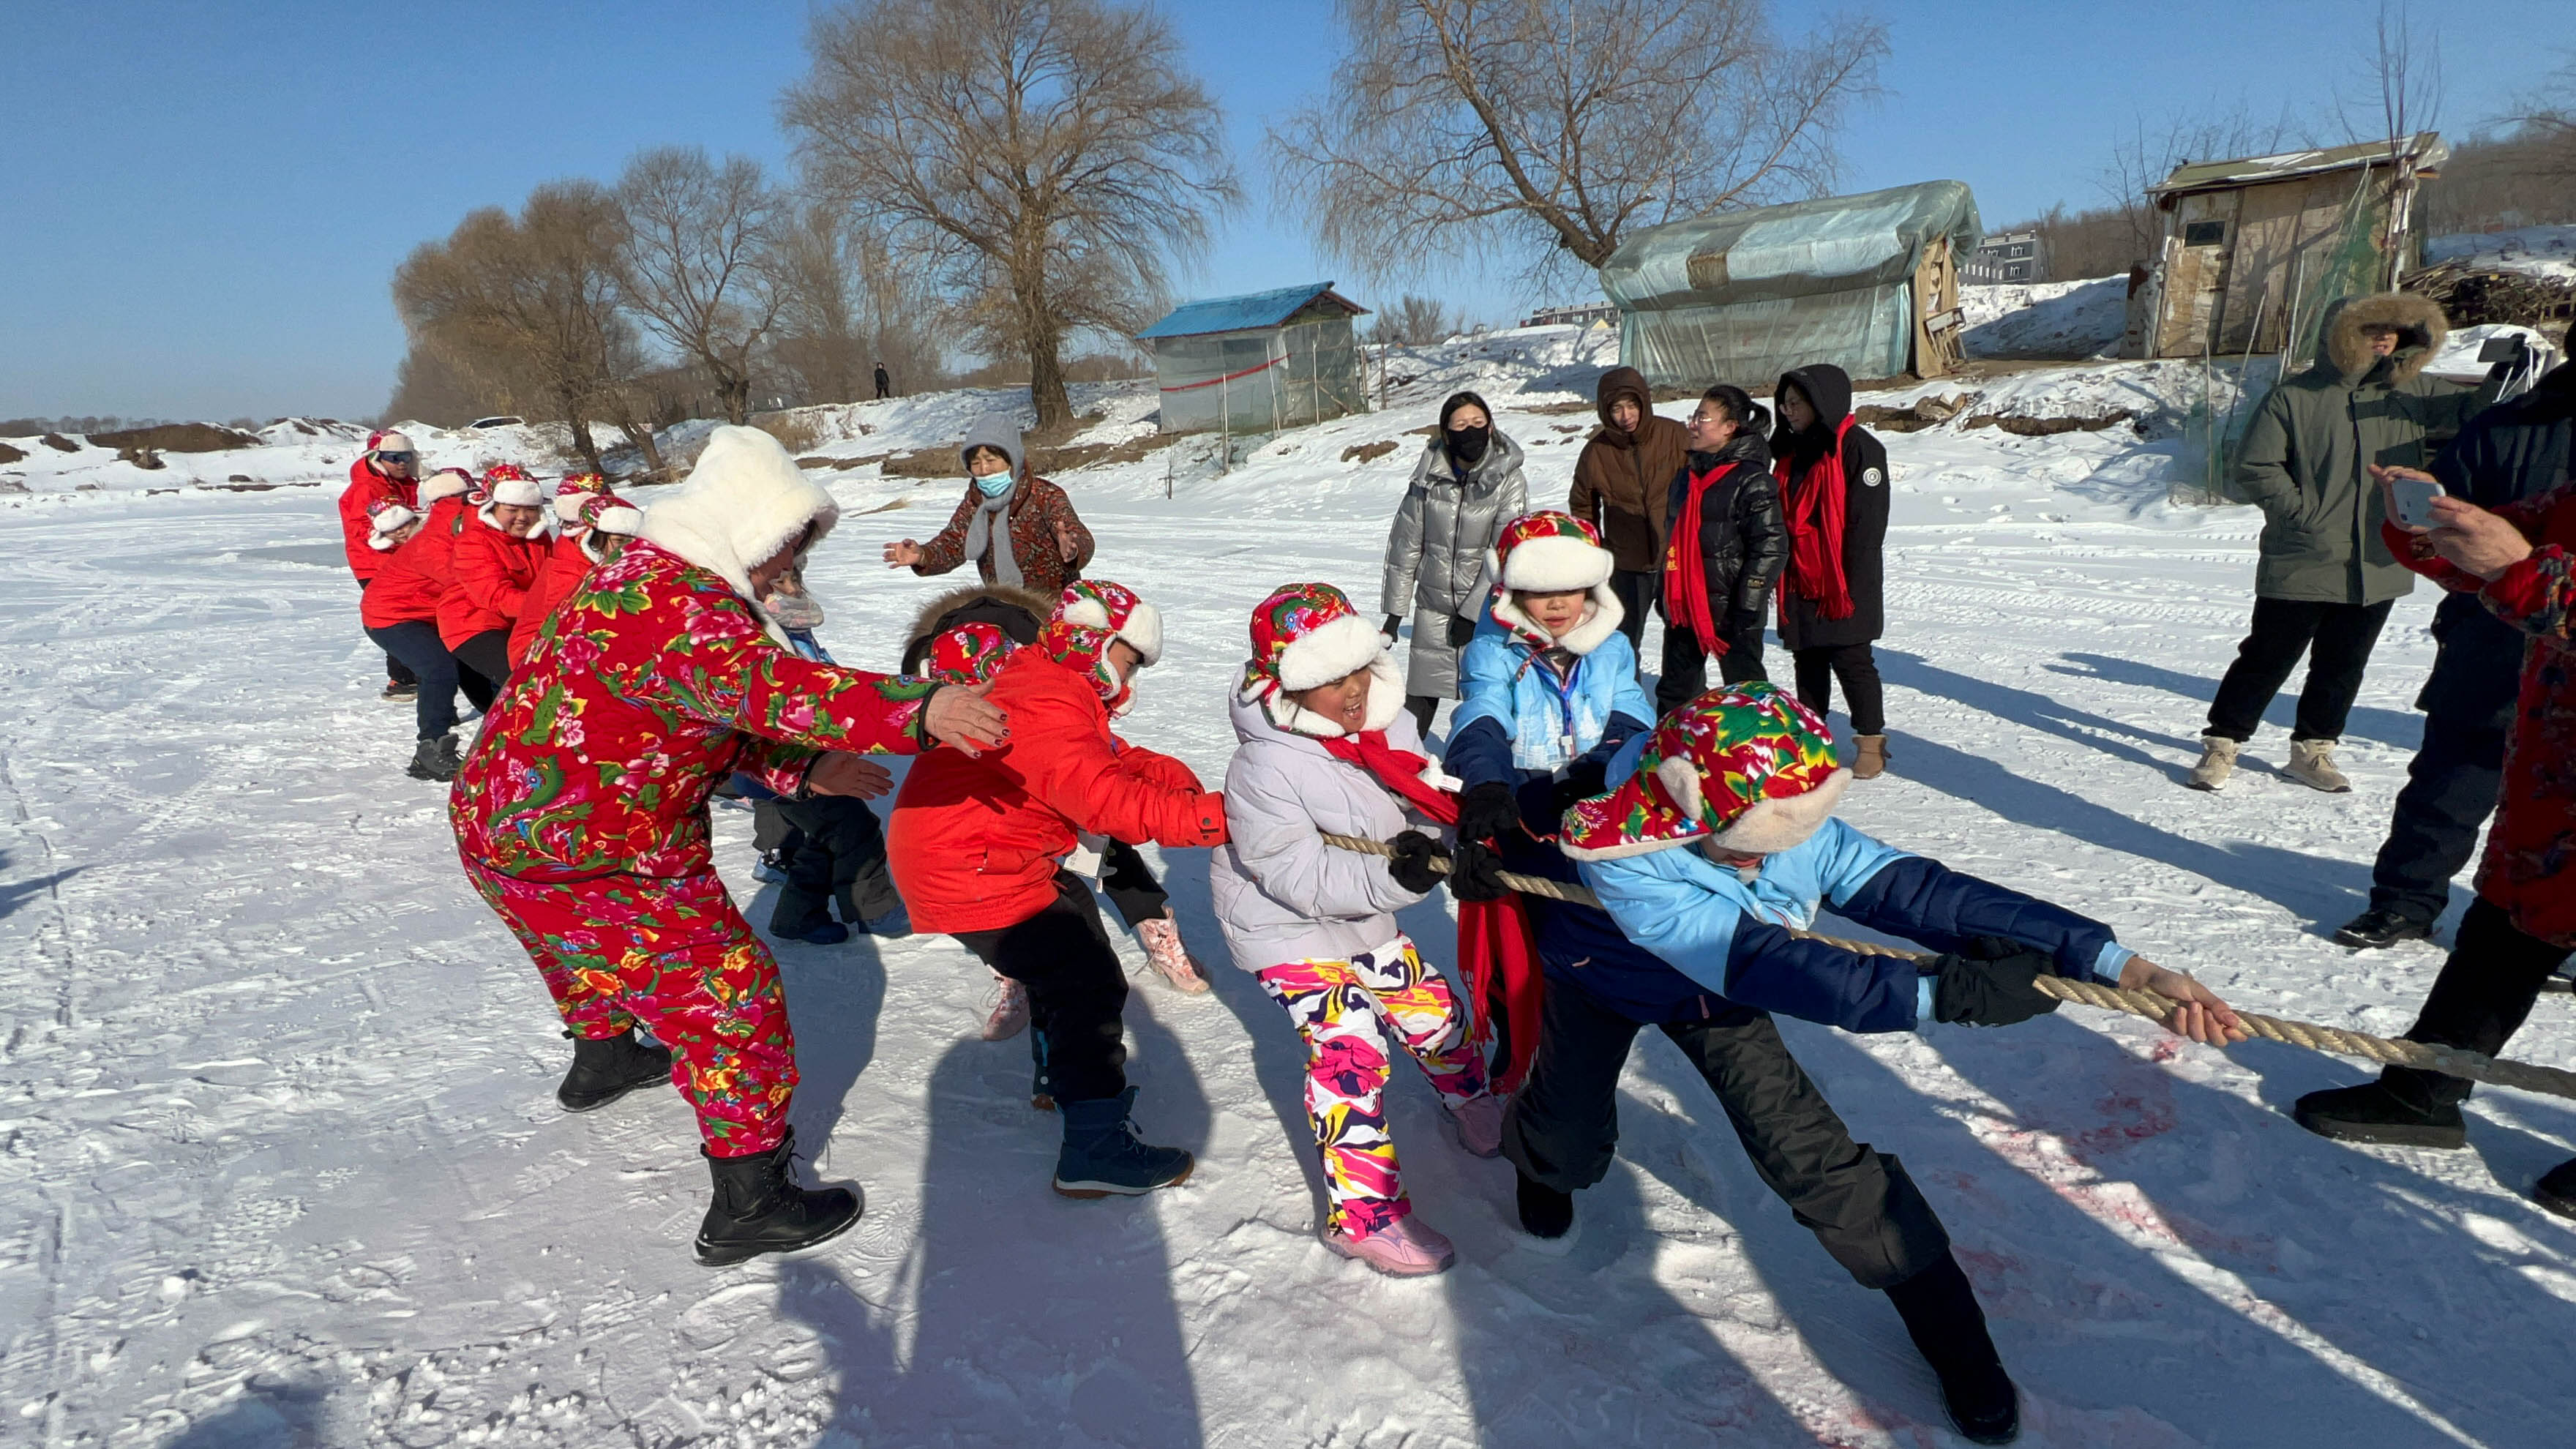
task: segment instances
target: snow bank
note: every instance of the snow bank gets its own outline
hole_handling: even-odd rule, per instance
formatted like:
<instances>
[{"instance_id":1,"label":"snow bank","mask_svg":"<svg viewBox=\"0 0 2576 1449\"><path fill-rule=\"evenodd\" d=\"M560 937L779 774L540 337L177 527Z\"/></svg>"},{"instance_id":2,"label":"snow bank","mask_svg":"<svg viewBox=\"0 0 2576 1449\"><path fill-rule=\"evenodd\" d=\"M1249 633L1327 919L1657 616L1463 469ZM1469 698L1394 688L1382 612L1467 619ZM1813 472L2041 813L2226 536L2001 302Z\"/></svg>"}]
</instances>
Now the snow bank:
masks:
<instances>
[{"instance_id":1,"label":"snow bank","mask_svg":"<svg viewBox=\"0 0 2576 1449\"><path fill-rule=\"evenodd\" d=\"M1969 357L2018 358L2088 358L2107 354L2118 346L2125 326L2127 287L2125 275L2087 280L2025 285L1970 285L1961 287L1961 307L1966 316L1965 346Z\"/></svg>"},{"instance_id":2,"label":"snow bank","mask_svg":"<svg viewBox=\"0 0 2576 1449\"><path fill-rule=\"evenodd\" d=\"M2429 239L2423 247L2426 264L2454 261L2576 283L2576 225L2543 225L2498 232L2453 234Z\"/></svg>"}]
</instances>

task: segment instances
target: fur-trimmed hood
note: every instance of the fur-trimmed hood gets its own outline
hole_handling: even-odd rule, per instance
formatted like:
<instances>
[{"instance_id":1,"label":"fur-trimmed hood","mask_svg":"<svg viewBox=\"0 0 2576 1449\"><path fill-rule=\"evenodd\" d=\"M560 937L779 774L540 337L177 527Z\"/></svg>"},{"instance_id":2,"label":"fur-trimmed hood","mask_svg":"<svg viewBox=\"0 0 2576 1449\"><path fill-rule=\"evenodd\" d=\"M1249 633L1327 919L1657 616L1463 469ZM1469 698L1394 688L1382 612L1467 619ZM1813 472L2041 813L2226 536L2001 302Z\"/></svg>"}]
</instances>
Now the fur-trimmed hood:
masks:
<instances>
[{"instance_id":1,"label":"fur-trimmed hood","mask_svg":"<svg viewBox=\"0 0 2576 1449\"><path fill-rule=\"evenodd\" d=\"M2448 334L2448 320L2439 306L2428 298L2408 293L2383 293L2343 299L2330 307L2320 334L2318 366L2335 370L2347 388L2364 382L2380 363L2362 332L2366 326L2392 326L2399 330L2399 341L2384 379L2389 385L2401 385L2420 374L2441 347Z\"/></svg>"},{"instance_id":2,"label":"fur-trimmed hood","mask_svg":"<svg viewBox=\"0 0 2576 1449\"><path fill-rule=\"evenodd\" d=\"M838 520L838 508L830 493L804 475L777 439L753 427L726 425L715 428L689 476L676 490L652 503L637 531L640 537L722 577L769 627L784 648L785 636L763 613L749 581L749 571L813 528L807 547L820 542Z\"/></svg>"},{"instance_id":3,"label":"fur-trimmed hood","mask_svg":"<svg viewBox=\"0 0 2576 1449\"><path fill-rule=\"evenodd\" d=\"M995 625L1018 647L1034 642L1039 630L1052 614L1057 601L1031 590L999 584L975 584L949 589L929 601L917 613L905 635L901 667L907 673L915 672L937 635L962 624L979 622Z\"/></svg>"}]
</instances>

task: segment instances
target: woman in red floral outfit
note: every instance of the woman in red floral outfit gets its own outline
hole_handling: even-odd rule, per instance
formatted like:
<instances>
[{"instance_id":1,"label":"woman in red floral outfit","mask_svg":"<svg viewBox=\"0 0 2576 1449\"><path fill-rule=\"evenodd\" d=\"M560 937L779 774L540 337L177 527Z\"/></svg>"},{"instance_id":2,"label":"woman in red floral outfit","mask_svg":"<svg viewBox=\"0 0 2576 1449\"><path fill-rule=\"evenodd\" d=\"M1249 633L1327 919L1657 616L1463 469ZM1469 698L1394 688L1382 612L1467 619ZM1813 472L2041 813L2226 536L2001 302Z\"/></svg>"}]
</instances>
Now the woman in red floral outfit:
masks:
<instances>
[{"instance_id":1,"label":"woman in red floral outfit","mask_svg":"<svg viewBox=\"0 0 2576 1449\"><path fill-rule=\"evenodd\" d=\"M785 796L884 794L892 780L866 753L914 753L939 740L971 751L1003 742L1007 725L980 691L826 665L798 657L754 601L836 522L837 507L765 432L717 428L686 485L652 507L623 554L589 572L495 705L457 781L449 810L467 874L534 959L577 1046L558 1098L566 1109L584 1112L666 1076L695 1107L716 1191L696 1244L699 1261L713 1265L820 1242L855 1222L861 1204L849 1189L806 1190L790 1178L787 1110L796 1079L793 1043L775 962L730 901L709 856L707 803L715 784L745 770ZM637 1041L640 1024L664 1045Z\"/></svg>"},{"instance_id":2,"label":"woman in red floral outfit","mask_svg":"<svg viewBox=\"0 0 2576 1449\"><path fill-rule=\"evenodd\" d=\"M2475 593L2491 614L2529 635L2499 804L2478 873L2477 896L2459 925L2456 943L2407 1038L2494 1055L2525 1020L2546 980L2576 946L2576 479L2547 495L2492 512L2448 496L2432 503L2435 526L2421 533L2383 522L2382 537L2397 561L2454 591ZM2296 1117L2313 1131L2338 1139L2457 1149L2467 1144L2461 1105L2471 1093L2467 1079L2392 1065L2376 1083L2309 1094L2297 1103ZM2576 1159L2541 1177L2534 1197L2552 1212L2576 1219ZM2415 469L2371 469L2384 485L2398 477L2432 480Z\"/></svg>"}]
</instances>

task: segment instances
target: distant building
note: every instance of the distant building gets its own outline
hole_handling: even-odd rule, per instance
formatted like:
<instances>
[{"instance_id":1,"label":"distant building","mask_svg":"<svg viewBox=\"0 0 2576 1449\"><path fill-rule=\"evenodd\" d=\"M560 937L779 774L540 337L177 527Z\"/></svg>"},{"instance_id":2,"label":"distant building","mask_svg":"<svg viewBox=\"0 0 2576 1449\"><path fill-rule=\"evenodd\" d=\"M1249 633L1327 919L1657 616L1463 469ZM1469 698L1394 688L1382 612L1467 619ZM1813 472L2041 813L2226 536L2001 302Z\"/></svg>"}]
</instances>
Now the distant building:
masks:
<instances>
[{"instance_id":1,"label":"distant building","mask_svg":"<svg viewBox=\"0 0 2576 1449\"><path fill-rule=\"evenodd\" d=\"M2033 230L1986 235L1962 267L1962 281L1975 285L2030 284L2047 280L2045 249L2039 234Z\"/></svg>"},{"instance_id":2,"label":"distant building","mask_svg":"<svg viewBox=\"0 0 2576 1449\"><path fill-rule=\"evenodd\" d=\"M1585 327L1615 323L1618 317L1618 308L1605 300L1601 302L1564 305L1539 309L1524 319L1520 325L1527 327L1566 325Z\"/></svg>"},{"instance_id":3,"label":"distant building","mask_svg":"<svg viewBox=\"0 0 2576 1449\"><path fill-rule=\"evenodd\" d=\"M1365 410L1367 397L1351 321L1369 311L1335 292L1331 281L1183 304L1136 336L1154 353L1160 396L1160 432L1220 431L1230 434L1272 433Z\"/></svg>"}]
</instances>

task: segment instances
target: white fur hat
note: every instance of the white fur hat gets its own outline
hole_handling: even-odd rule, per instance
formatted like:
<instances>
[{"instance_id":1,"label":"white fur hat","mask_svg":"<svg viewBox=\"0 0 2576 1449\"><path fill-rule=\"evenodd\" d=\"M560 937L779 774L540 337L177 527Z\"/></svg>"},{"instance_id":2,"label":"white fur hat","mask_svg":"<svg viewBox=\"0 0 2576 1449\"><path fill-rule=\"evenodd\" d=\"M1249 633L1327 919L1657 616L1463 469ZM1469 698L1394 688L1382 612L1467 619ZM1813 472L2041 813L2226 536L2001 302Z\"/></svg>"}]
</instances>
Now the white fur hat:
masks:
<instances>
[{"instance_id":1,"label":"white fur hat","mask_svg":"<svg viewBox=\"0 0 2576 1449\"><path fill-rule=\"evenodd\" d=\"M809 548L836 524L839 509L829 493L800 470L778 440L762 430L728 424L715 428L686 481L647 509L637 535L725 579L738 595L757 607L748 573L813 527Z\"/></svg>"},{"instance_id":2,"label":"white fur hat","mask_svg":"<svg viewBox=\"0 0 2576 1449\"><path fill-rule=\"evenodd\" d=\"M418 493L420 503L425 506L444 498L462 495L472 490L474 479L463 469L447 468L434 473L420 483Z\"/></svg>"},{"instance_id":3,"label":"white fur hat","mask_svg":"<svg viewBox=\"0 0 2576 1449\"><path fill-rule=\"evenodd\" d=\"M371 517L370 547L379 551L389 551L398 545L392 535L419 521L420 515L408 508L395 504L376 510Z\"/></svg>"},{"instance_id":4,"label":"white fur hat","mask_svg":"<svg viewBox=\"0 0 2576 1449\"><path fill-rule=\"evenodd\" d=\"M413 443L405 433L389 430L378 435L370 449L370 453L393 452L418 452Z\"/></svg>"},{"instance_id":5,"label":"white fur hat","mask_svg":"<svg viewBox=\"0 0 2576 1449\"><path fill-rule=\"evenodd\" d=\"M1068 623L1107 631L1137 650L1143 666L1158 664L1163 648L1163 625L1158 609L1121 585L1103 580L1079 579L1068 585L1056 611L1056 617Z\"/></svg>"},{"instance_id":6,"label":"white fur hat","mask_svg":"<svg viewBox=\"0 0 2576 1449\"><path fill-rule=\"evenodd\" d=\"M542 487L534 478L521 475L514 477L502 477L493 481L490 488L489 502L494 505L521 507L542 507L546 501Z\"/></svg>"},{"instance_id":7,"label":"white fur hat","mask_svg":"<svg viewBox=\"0 0 2576 1449\"><path fill-rule=\"evenodd\" d=\"M1545 593L1590 590L1609 581L1616 561L1591 525L1559 510L1545 510L1510 521L1498 535L1495 558L1500 583L1506 589Z\"/></svg>"}]
</instances>

